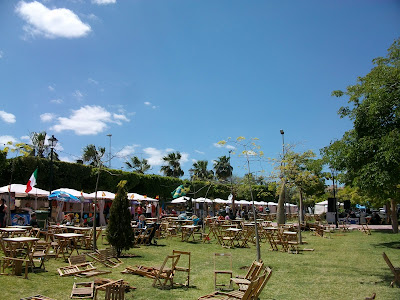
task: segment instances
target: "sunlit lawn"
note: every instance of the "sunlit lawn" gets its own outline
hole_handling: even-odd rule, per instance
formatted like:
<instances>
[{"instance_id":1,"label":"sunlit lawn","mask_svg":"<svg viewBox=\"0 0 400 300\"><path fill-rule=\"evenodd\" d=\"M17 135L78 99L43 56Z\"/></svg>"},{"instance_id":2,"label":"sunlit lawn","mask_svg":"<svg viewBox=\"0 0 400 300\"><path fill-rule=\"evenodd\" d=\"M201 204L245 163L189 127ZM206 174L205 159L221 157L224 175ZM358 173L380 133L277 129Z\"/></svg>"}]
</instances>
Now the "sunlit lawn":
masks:
<instances>
[{"instance_id":1,"label":"sunlit lawn","mask_svg":"<svg viewBox=\"0 0 400 300\"><path fill-rule=\"evenodd\" d=\"M393 277L382 257L382 252L386 252L395 266L400 266L400 242L399 235L382 232L373 232L370 237L361 232L356 231L344 234L335 233L330 239L313 236L309 233L305 233L305 240L309 243L304 247L316 249L315 251L296 254L269 251L269 244L261 243L261 253L263 261L273 269L273 274L261 295L261 299L363 299L373 293L377 293L377 299L400 299L400 287L390 288L389 285ZM112 269L112 274L102 276L108 278L117 279L122 278L138 289L126 294L126 299L195 299L213 291L213 253L218 252L233 253L233 270L235 275L244 275L246 270L241 267L250 265L256 256L256 250L254 244L249 248L224 249L213 241L209 244L181 242L178 237L171 239L160 239L157 246L142 246L138 248L132 248L128 253L139 255L135 258L123 258L124 264L119 267ZM17 299L38 294L45 295L54 299L69 299L73 282L91 281L91 279L68 277L59 277L57 267L66 265L60 257L58 260L51 259L46 264L47 272L35 273L29 273L29 280L13 276L0 276L0 299ZM152 279L133 275L119 273L127 266L139 265L153 266L161 264L167 254L171 254L173 249L192 252L191 288L175 288L171 290L162 290L152 287Z\"/></svg>"}]
</instances>

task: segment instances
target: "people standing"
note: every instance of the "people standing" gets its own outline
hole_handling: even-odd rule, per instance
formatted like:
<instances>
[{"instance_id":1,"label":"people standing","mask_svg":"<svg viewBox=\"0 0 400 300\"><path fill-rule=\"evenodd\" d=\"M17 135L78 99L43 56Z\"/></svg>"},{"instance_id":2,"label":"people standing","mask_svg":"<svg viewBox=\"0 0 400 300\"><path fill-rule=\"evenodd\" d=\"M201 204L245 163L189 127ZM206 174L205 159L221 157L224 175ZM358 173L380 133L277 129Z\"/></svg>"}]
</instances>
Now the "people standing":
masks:
<instances>
[{"instance_id":1,"label":"people standing","mask_svg":"<svg viewBox=\"0 0 400 300\"><path fill-rule=\"evenodd\" d=\"M5 200L3 199L1 199L0 210L0 227L5 227L5 218L7 206L6 207Z\"/></svg>"},{"instance_id":2,"label":"people standing","mask_svg":"<svg viewBox=\"0 0 400 300\"><path fill-rule=\"evenodd\" d=\"M147 202L146 207L146 218L151 218L152 208L152 206L150 202Z\"/></svg>"}]
</instances>

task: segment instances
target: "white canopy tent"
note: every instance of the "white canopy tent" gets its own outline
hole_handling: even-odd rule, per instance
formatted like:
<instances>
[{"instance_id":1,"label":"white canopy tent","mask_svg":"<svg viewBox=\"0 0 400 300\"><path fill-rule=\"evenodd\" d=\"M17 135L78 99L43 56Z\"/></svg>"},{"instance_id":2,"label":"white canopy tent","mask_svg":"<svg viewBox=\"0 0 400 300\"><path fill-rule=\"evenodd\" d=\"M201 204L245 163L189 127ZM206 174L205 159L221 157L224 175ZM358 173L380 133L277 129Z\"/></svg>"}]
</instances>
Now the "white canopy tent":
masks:
<instances>
[{"instance_id":1,"label":"white canopy tent","mask_svg":"<svg viewBox=\"0 0 400 300\"><path fill-rule=\"evenodd\" d=\"M135 200L140 202L143 201L158 202L159 200L149 197L145 196L147 195L142 195L135 193L128 193L127 195L129 200Z\"/></svg>"},{"instance_id":2,"label":"white canopy tent","mask_svg":"<svg viewBox=\"0 0 400 300\"><path fill-rule=\"evenodd\" d=\"M15 193L15 197L19 197L22 198L30 196L37 197L46 197L50 194L49 193L48 191L33 187L32 190L27 193L25 192L26 188L26 185L22 184L11 184L11 187L10 185L4 186L0 188L0 194L9 192L9 187L11 193Z\"/></svg>"},{"instance_id":3,"label":"white canopy tent","mask_svg":"<svg viewBox=\"0 0 400 300\"><path fill-rule=\"evenodd\" d=\"M81 199L83 197L84 199L88 199L90 198L89 194L73 189L67 188L60 188L56 190L53 191L62 191L70 194L76 197ZM59 202L56 209L60 210L57 212L57 217L59 222L60 220L62 215L60 209L62 210L62 206ZM82 223L83 217L83 211L84 201L81 201L80 216L81 216L80 219Z\"/></svg>"}]
</instances>

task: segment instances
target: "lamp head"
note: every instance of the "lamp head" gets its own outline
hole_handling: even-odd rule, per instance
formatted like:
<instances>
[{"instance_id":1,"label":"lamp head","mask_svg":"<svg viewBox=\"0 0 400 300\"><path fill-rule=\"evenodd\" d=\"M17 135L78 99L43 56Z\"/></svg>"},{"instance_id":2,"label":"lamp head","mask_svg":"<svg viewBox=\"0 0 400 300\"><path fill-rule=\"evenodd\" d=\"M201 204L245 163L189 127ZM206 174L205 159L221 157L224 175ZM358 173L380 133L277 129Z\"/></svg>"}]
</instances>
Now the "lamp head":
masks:
<instances>
[{"instance_id":1,"label":"lamp head","mask_svg":"<svg viewBox=\"0 0 400 300\"><path fill-rule=\"evenodd\" d=\"M52 148L56 147L58 141L59 140L55 138L53 134L51 137L51 138L48 139L50 142L51 149Z\"/></svg>"},{"instance_id":2,"label":"lamp head","mask_svg":"<svg viewBox=\"0 0 400 300\"><path fill-rule=\"evenodd\" d=\"M280 132L283 136L284 133L284 130L281 129Z\"/></svg>"}]
</instances>

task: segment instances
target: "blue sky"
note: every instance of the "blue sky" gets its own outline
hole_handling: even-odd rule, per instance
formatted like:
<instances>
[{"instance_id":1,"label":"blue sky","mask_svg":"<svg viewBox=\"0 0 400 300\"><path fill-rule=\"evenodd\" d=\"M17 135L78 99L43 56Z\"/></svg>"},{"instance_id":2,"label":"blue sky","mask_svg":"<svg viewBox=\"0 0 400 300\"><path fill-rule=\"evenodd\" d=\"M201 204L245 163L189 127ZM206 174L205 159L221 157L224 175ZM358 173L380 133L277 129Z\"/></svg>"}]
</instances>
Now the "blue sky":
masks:
<instances>
[{"instance_id":1,"label":"blue sky","mask_svg":"<svg viewBox=\"0 0 400 300\"><path fill-rule=\"evenodd\" d=\"M371 69L373 58L386 55L387 49L400 34L400 1L311 1L161 0L157 1L141 0L65 0L27 1L0 1L0 145L8 141L26 142L30 132L45 131L59 140L58 152L61 160L74 161L80 158L83 148L89 144L106 147L108 153L110 133L113 154L112 167L121 168L126 157L134 155L148 159L153 167L150 173L159 174L162 156L173 150L183 153L182 165L186 176L194 160L208 160L211 168L213 159L228 154L229 149L215 146L217 141L231 137L256 137L267 157L278 157L282 148L281 128L285 130L285 142L297 145L298 152L310 149L317 152L351 127L351 122L338 118L337 111L346 101L331 97L331 92L352 84ZM235 156L231 159L235 174L243 175L243 160ZM267 163L255 166L254 170L271 168Z\"/></svg>"}]
</instances>

